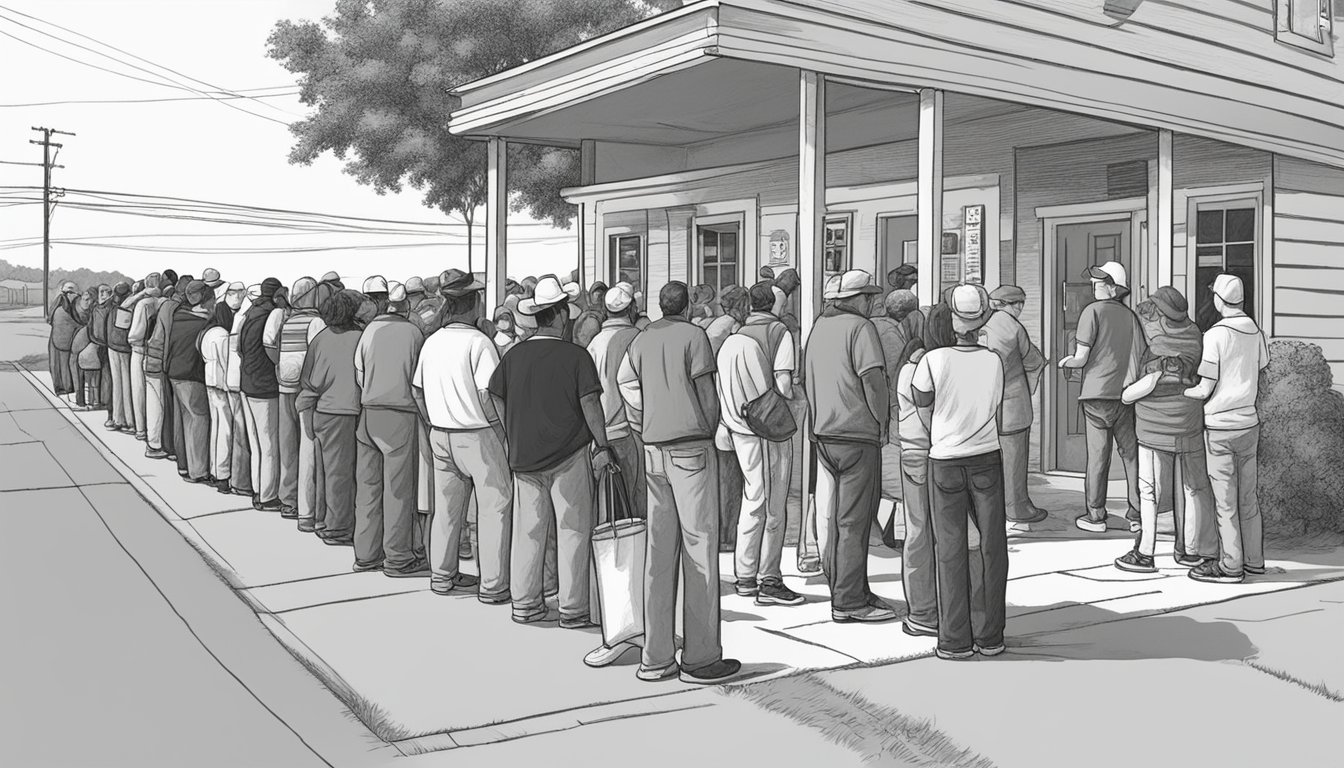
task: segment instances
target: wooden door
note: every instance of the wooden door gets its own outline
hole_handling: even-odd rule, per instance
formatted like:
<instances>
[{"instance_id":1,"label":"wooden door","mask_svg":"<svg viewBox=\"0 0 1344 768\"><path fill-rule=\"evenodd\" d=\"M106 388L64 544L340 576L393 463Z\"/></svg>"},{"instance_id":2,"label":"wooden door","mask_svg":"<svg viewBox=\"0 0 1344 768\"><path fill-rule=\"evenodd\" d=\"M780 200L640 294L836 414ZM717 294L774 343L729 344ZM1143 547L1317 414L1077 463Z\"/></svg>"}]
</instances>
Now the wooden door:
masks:
<instances>
[{"instance_id":1,"label":"wooden door","mask_svg":"<svg viewBox=\"0 0 1344 768\"><path fill-rule=\"evenodd\" d=\"M1091 266L1115 260L1124 266L1132 281L1131 248L1131 221L1127 218L1122 220L1060 225L1056 227L1055 257L1058 280L1056 288L1054 318L1053 360L1057 361L1074 350L1079 317L1083 308L1094 300L1092 285L1085 271ZM1074 370L1065 372L1057 370L1060 385L1055 388L1053 408L1055 469L1082 473L1086 467L1085 421L1078 399L1081 392L1081 372Z\"/></svg>"}]
</instances>

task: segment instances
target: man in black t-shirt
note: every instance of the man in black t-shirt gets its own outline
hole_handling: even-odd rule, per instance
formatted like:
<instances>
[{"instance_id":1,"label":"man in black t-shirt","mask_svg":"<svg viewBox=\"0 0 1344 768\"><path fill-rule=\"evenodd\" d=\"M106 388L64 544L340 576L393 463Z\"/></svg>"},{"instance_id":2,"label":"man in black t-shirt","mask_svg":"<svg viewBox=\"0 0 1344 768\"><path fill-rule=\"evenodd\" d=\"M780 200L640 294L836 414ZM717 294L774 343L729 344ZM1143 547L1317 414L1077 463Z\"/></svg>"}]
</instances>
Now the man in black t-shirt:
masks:
<instances>
[{"instance_id":1,"label":"man in black t-shirt","mask_svg":"<svg viewBox=\"0 0 1344 768\"><path fill-rule=\"evenodd\" d=\"M539 279L534 296L519 301L518 312L536 319L538 333L508 351L490 379L489 391L497 411L503 415L510 467L515 479L510 578L514 621L527 624L548 618L543 595L543 575L548 533L553 524L557 533L560 627L581 628L591 626L589 586L592 532L596 517L594 474L612 463L600 397L603 387L588 351L564 339L564 332L576 313L557 278L549 276Z\"/></svg>"},{"instance_id":2,"label":"man in black t-shirt","mask_svg":"<svg viewBox=\"0 0 1344 768\"><path fill-rule=\"evenodd\" d=\"M274 297L281 284L277 278L268 277L261 284L260 295L246 314L239 333L238 347L241 361L240 374L240 387L245 399L245 414L254 472L257 480L253 505L256 509L267 511L280 511L282 505L279 496L279 469L278 408L279 388L275 362L267 353L264 343L265 327L272 311L276 308Z\"/></svg>"}]
</instances>

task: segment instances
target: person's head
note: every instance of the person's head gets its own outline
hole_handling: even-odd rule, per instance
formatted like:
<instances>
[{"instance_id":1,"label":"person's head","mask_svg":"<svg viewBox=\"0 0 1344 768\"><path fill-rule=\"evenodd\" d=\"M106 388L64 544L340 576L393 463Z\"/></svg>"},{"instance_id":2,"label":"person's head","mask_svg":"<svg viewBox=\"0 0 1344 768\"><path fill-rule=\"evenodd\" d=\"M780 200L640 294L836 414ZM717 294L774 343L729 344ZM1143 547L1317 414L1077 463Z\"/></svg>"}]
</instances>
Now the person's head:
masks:
<instances>
[{"instance_id":1,"label":"person's head","mask_svg":"<svg viewBox=\"0 0 1344 768\"><path fill-rule=\"evenodd\" d=\"M134 290L133 285L125 281L119 281L112 289L113 300L119 303L127 298Z\"/></svg>"},{"instance_id":2,"label":"person's head","mask_svg":"<svg viewBox=\"0 0 1344 768\"><path fill-rule=\"evenodd\" d=\"M823 299L833 306L846 309L866 315L870 306L871 296L881 292L880 288L872 283L871 275L863 270L850 270L841 274L832 276L826 283L823 293Z\"/></svg>"},{"instance_id":3,"label":"person's head","mask_svg":"<svg viewBox=\"0 0 1344 768\"><path fill-rule=\"evenodd\" d=\"M512 337L516 334L515 320L513 312L506 308L499 308L494 314L492 319L497 332Z\"/></svg>"},{"instance_id":4,"label":"person's head","mask_svg":"<svg viewBox=\"0 0 1344 768\"><path fill-rule=\"evenodd\" d=\"M363 284L362 291L366 296L376 304L378 314L385 312L387 307L389 286L385 278L380 275L375 275L366 279Z\"/></svg>"},{"instance_id":5,"label":"person's head","mask_svg":"<svg viewBox=\"0 0 1344 768\"><path fill-rule=\"evenodd\" d=\"M146 283L142 280L137 280L132 284L131 289L131 293L138 293L145 289Z\"/></svg>"},{"instance_id":6,"label":"person's head","mask_svg":"<svg viewBox=\"0 0 1344 768\"><path fill-rule=\"evenodd\" d=\"M408 295L403 284L396 282L392 282L389 286L388 299L386 311L391 314L405 316L409 310L410 304Z\"/></svg>"},{"instance_id":7,"label":"person's head","mask_svg":"<svg viewBox=\"0 0 1344 768\"><path fill-rule=\"evenodd\" d=\"M750 310L750 300L748 290L740 286L731 286L724 290L720 297L720 302L725 314L730 316L739 322L744 322Z\"/></svg>"},{"instance_id":8,"label":"person's head","mask_svg":"<svg viewBox=\"0 0 1344 768\"><path fill-rule=\"evenodd\" d=\"M96 288L91 287L80 294L78 298L78 306L81 311L85 311L92 307L97 302L97 297Z\"/></svg>"},{"instance_id":9,"label":"person's head","mask_svg":"<svg viewBox=\"0 0 1344 768\"><path fill-rule=\"evenodd\" d=\"M161 283L162 279L162 275L157 272L151 272L146 275L142 282L144 287L158 287Z\"/></svg>"},{"instance_id":10,"label":"person's head","mask_svg":"<svg viewBox=\"0 0 1344 768\"><path fill-rule=\"evenodd\" d=\"M214 268L206 268L202 273L200 280L206 284L207 288L213 291L224 285L224 281L221 276L218 270Z\"/></svg>"},{"instance_id":11,"label":"person's head","mask_svg":"<svg viewBox=\"0 0 1344 768\"><path fill-rule=\"evenodd\" d=\"M918 271L916 266L912 264L902 264L888 273L887 278L889 286L894 289L901 290L908 290L913 288L918 282Z\"/></svg>"},{"instance_id":12,"label":"person's head","mask_svg":"<svg viewBox=\"0 0 1344 768\"><path fill-rule=\"evenodd\" d=\"M203 281L199 280L193 280L183 289L183 304L199 312L207 312L213 309L215 301L214 291Z\"/></svg>"},{"instance_id":13,"label":"person's head","mask_svg":"<svg viewBox=\"0 0 1344 768\"><path fill-rule=\"evenodd\" d=\"M179 276L174 269L169 268L162 271L161 275L165 282L167 282L168 286L176 286L179 280Z\"/></svg>"},{"instance_id":14,"label":"person's head","mask_svg":"<svg viewBox=\"0 0 1344 768\"><path fill-rule=\"evenodd\" d=\"M711 285L701 283L690 289L689 298L692 309L692 313L697 315L703 313L716 296L715 288Z\"/></svg>"},{"instance_id":15,"label":"person's head","mask_svg":"<svg viewBox=\"0 0 1344 768\"><path fill-rule=\"evenodd\" d=\"M186 274L181 276L180 276L174 287L174 295L180 298L182 297L188 285L195 280L191 274Z\"/></svg>"},{"instance_id":16,"label":"person's head","mask_svg":"<svg viewBox=\"0 0 1344 768\"><path fill-rule=\"evenodd\" d=\"M609 290L609 286L601 281L595 281L590 287L587 292L587 302L589 307L600 312L605 310L604 303L606 294Z\"/></svg>"},{"instance_id":17,"label":"person's head","mask_svg":"<svg viewBox=\"0 0 1344 768\"><path fill-rule=\"evenodd\" d=\"M898 368L904 365L908 362L918 362L918 359L923 356L925 349L923 338L915 337L906 342L901 351L898 360Z\"/></svg>"},{"instance_id":18,"label":"person's head","mask_svg":"<svg viewBox=\"0 0 1344 768\"><path fill-rule=\"evenodd\" d=\"M73 281L67 281L61 284L60 293L61 295L69 300L76 300L79 294L79 291L76 285Z\"/></svg>"},{"instance_id":19,"label":"person's head","mask_svg":"<svg viewBox=\"0 0 1344 768\"><path fill-rule=\"evenodd\" d=\"M758 273L759 280L764 281L769 281L773 282L775 278L775 270L770 266L766 265L761 267ZM773 238L772 240L772 249L773 247Z\"/></svg>"},{"instance_id":20,"label":"person's head","mask_svg":"<svg viewBox=\"0 0 1344 768\"><path fill-rule=\"evenodd\" d=\"M1101 265L1090 267L1086 274L1092 283L1094 298L1098 300L1119 299L1128 294L1129 290L1126 269L1116 261L1110 261Z\"/></svg>"},{"instance_id":21,"label":"person's head","mask_svg":"<svg viewBox=\"0 0 1344 768\"><path fill-rule=\"evenodd\" d=\"M403 285L409 300L413 302L422 298L426 291L424 281L420 276L410 276Z\"/></svg>"},{"instance_id":22,"label":"person's head","mask_svg":"<svg viewBox=\"0 0 1344 768\"><path fill-rule=\"evenodd\" d=\"M358 315L365 301L365 297L359 292L347 289L342 289L328 297L319 308L319 313L326 326L338 332L348 331L356 327Z\"/></svg>"},{"instance_id":23,"label":"person's head","mask_svg":"<svg viewBox=\"0 0 1344 768\"><path fill-rule=\"evenodd\" d=\"M538 277L530 276L526 276L520 283L523 297L531 298L535 295L535 291L539 281Z\"/></svg>"},{"instance_id":24,"label":"person's head","mask_svg":"<svg viewBox=\"0 0 1344 768\"><path fill-rule=\"evenodd\" d=\"M767 279L758 282L748 289L748 301L751 312L773 312L775 302L774 281Z\"/></svg>"},{"instance_id":25,"label":"person's head","mask_svg":"<svg viewBox=\"0 0 1344 768\"><path fill-rule=\"evenodd\" d=\"M1010 285L1002 285L990 293L991 307L996 311L1003 311L1016 318L1020 317L1026 298L1025 292L1021 287Z\"/></svg>"},{"instance_id":26,"label":"person's head","mask_svg":"<svg viewBox=\"0 0 1344 768\"><path fill-rule=\"evenodd\" d=\"M333 287L336 291L343 290L344 287L339 274L334 271L328 271L321 277L320 281Z\"/></svg>"},{"instance_id":27,"label":"person's head","mask_svg":"<svg viewBox=\"0 0 1344 768\"><path fill-rule=\"evenodd\" d=\"M439 276L440 294L446 302L441 309L441 322L445 324L456 322L475 324L483 315L482 291L485 286L470 274L454 268L443 271Z\"/></svg>"},{"instance_id":28,"label":"person's head","mask_svg":"<svg viewBox=\"0 0 1344 768\"><path fill-rule=\"evenodd\" d=\"M304 276L295 281L289 293L290 302L295 310L315 310L319 307L317 303L318 295L316 291L318 283L316 279L310 276Z\"/></svg>"},{"instance_id":29,"label":"person's head","mask_svg":"<svg viewBox=\"0 0 1344 768\"><path fill-rule=\"evenodd\" d=\"M261 283L259 289L259 300L272 303L277 292L281 289L282 285L278 278L272 277L267 277Z\"/></svg>"},{"instance_id":30,"label":"person's head","mask_svg":"<svg viewBox=\"0 0 1344 768\"><path fill-rule=\"evenodd\" d=\"M519 313L533 319L538 330L556 331L562 336L570 323L579 313L573 303L582 290L573 282L562 284L556 275L545 275L538 279L531 297L521 299L518 304Z\"/></svg>"},{"instance_id":31,"label":"person's head","mask_svg":"<svg viewBox=\"0 0 1344 768\"><path fill-rule=\"evenodd\" d=\"M690 303L690 292L686 284L679 281L670 281L660 289L659 298L659 305L664 317L686 317Z\"/></svg>"},{"instance_id":32,"label":"person's head","mask_svg":"<svg viewBox=\"0 0 1344 768\"><path fill-rule=\"evenodd\" d=\"M885 299L883 308L886 316L898 322L903 320L912 312L918 308L918 299L913 292L903 289L897 289L888 294Z\"/></svg>"},{"instance_id":33,"label":"person's head","mask_svg":"<svg viewBox=\"0 0 1344 768\"><path fill-rule=\"evenodd\" d=\"M618 282L607 291L604 297L604 310L609 318L624 318L633 323L638 316L639 310L638 302L635 300L636 292L632 285L627 282Z\"/></svg>"},{"instance_id":34,"label":"person's head","mask_svg":"<svg viewBox=\"0 0 1344 768\"><path fill-rule=\"evenodd\" d=\"M112 296L111 286L107 284L101 284L97 286L97 301L99 304L106 303Z\"/></svg>"},{"instance_id":35,"label":"person's head","mask_svg":"<svg viewBox=\"0 0 1344 768\"><path fill-rule=\"evenodd\" d=\"M225 292L224 300L226 305L233 310L236 311L240 309L246 296L247 291L246 287L243 283L235 281L229 284Z\"/></svg>"},{"instance_id":36,"label":"person's head","mask_svg":"<svg viewBox=\"0 0 1344 768\"><path fill-rule=\"evenodd\" d=\"M979 284L963 284L955 287L949 297L949 305L952 312L952 331L957 344L962 345L978 345L980 330L988 320L992 313L988 292Z\"/></svg>"},{"instance_id":37,"label":"person's head","mask_svg":"<svg viewBox=\"0 0 1344 768\"><path fill-rule=\"evenodd\" d=\"M1243 313L1245 301L1244 286L1240 277L1226 273L1218 274L1210 287L1213 294L1214 305L1218 312L1225 317Z\"/></svg>"},{"instance_id":38,"label":"person's head","mask_svg":"<svg viewBox=\"0 0 1344 768\"><path fill-rule=\"evenodd\" d=\"M275 293L273 297L273 301L276 307L283 309L291 309L289 289L287 287L281 286Z\"/></svg>"},{"instance_id":39,"label":"person's head","mask_svg":"<svg viewBox=\"0 0 1344 768\"><path fill-rule=\"evenodd\" d=\"M792 268L788 268L779 274L774 283L787 295L790 296L801 286L801 280L796 269Z\"/></svg>"},{"instance_id":40,"label":"person's head","mask_svg":"<svg viewBox=\"0 0 1344 768\"><path fill-rule=\"evenodd\" d=\"M356 323L361 327L366 326L376 318L381 312L379 303L365 294L360 293L362 298L356 314Z\"/></svg>"}]
</instances>

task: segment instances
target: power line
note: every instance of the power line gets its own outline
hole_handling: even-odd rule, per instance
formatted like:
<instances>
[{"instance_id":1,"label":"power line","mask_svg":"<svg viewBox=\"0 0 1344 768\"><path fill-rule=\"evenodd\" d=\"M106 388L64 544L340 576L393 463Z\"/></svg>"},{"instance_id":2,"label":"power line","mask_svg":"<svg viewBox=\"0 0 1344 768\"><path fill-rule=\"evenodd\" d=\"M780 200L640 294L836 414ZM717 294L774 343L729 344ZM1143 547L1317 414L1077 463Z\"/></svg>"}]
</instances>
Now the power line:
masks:
<instances>
[{"instance_id":1,"label":"power line","mask_svg":"<svg viewBox=\"0 0 1344 768\"><path fill-rule=\"evenodd\" d=\"M43 137L41 141L29 140L29 143L42 146L43 150L43 244L43 305L45 309L50 297L49 285L50 275L50 226L52 217L51 184L51 175L53 160L51 153L51 147L60 149L63 145L51 141L52 136L57 134L74 137L76 134L46 127L34 127L30 130L42 133Z\"/></svg>"},{"instance_id":2,"label":"power line","mask_svg":"<svg viewBox=\"0 0 1344 768\"><path fill-rule=\"evenodd\" d=\"M254 97L241 95L225 95L217 97L205 96L178 97L170 98L125 99L83 100L65 100L41 102L8 104L0 104L0 108L18 108L48 106L80 105L159 103L213 100L231 100L251 98L263 99L268 98L285 98L299 95L299 91L259 94Z\"/></svg>"}]
</instances>

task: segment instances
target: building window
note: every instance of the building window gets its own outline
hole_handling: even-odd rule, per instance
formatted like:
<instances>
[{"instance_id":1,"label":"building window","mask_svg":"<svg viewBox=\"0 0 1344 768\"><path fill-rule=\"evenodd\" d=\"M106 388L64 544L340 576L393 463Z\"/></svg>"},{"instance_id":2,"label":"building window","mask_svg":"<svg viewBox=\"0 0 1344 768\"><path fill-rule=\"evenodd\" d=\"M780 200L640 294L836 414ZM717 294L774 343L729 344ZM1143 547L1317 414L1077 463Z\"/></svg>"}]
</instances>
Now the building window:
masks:
<instances>
[{"instance_id":1,"label":"building window","mask_svg":"<svg viewBox=\"0 0 1344 768\"><path fill-rule=\"evenodd\" d=\"M1212 294L1208 289L1218 274L1225 272L1238 276L1243 282L1245 293L1244 311L1255 318L1256 271L1257 211L1254 201L1232 201L1234 202L1201 204L1197 210L1196 233L1196 319L1201 330L1206 330L1219 320L1220 316L1213 304Z\"/></svg>"},{"instance_id":2,"label":"building window","mask_svg":"<svg viewBox=\"0 0 1344 768\"><path fill-rule=\"evenodd\" d=\"M828 217L825 222L824 247L824 270L828 275L843 272L849 269L850 261L850 248L852 239L850 235L850 220L848 216L841 217Z\"/></svg>"},{"instance_id":3,"label":"building window","mask_svg":"<svg viewBox=\"0 0 1344 768\"><path fill-rule=\"evenodd\" d=\"M714 288L716 297L726 288L738 284L740 253L740 231L738 223L726 224L704 225L699 227L701 282Z\"/></svg>"},{"instance_id":4,"label":"building window","mask_svg":"<svg viewBox=\"0 0 1344 768\"><path fill-rule=\"evenodd\" d=\"M1276 0L1276 39L1281 42L1328 56L1333 56L1333 0Z\"/></svg>"},{"instance_id":5,"label":"building window","mask_svg":"<svg viewBox=\"0 0 1344 768\"><path fill-rule=\"evenodd\" d=\"M643 260L643 241L639 235L612 235L610 239L610 252L612 256L611 285L620 282L626 282L633 286L640 292L645 292Z\"/></svg>"}]
</instances>

